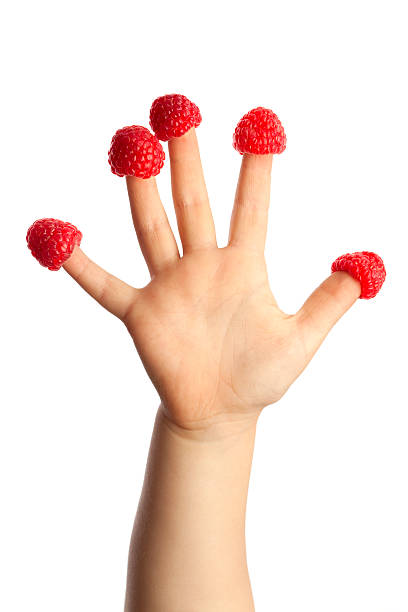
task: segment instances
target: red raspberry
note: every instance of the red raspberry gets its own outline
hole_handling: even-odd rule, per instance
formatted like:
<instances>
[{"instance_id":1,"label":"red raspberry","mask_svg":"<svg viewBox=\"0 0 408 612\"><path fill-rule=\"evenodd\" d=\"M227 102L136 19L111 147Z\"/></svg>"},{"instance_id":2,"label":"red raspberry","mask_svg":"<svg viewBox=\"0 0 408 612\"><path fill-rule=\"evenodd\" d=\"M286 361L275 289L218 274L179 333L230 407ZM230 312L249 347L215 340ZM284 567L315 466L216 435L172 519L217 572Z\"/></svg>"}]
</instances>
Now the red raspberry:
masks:
<instances>
[{"instance_id":1,"label":"red raspberry","mask_svg":"<svg viewBox=\"0 0 408 612\"><path fill-rule=\"evenodd\" d=\"M237 124L233 137L233 146L241 154L247 153L256 154L280 154L286 149L286 136L282 125L278 117L270 110L262 107L258 107L245 114Z\"/></svg>"},{"instance_id":2,"label":"red raspberry","mask_svg":"<svg viewBox=\"0 0 408 612\"><path fill-rule=\"evenodd\" d=\"M118 130L113 137L108 156L108 160L111 167L111 171L118 176L134 176L140 178L145 179L158 175L164 163L165 155L162 146L154 134L153 135L145 126L128 126Z\"/></svg>"},{"instance_id":3,"label":"red raspberry","mask_svg":"<svg viewBox=\"0 0 408 612\"><path fill-rule=\"evenodd\" d=\"M26 238L28 246L32 254L39 262L42 266L46 267L50 270L58 270L69 258L75 246L81 244L82 234L73 224L50 218L46 218L35 221L28 230Z\"/></svg>"},{"instance_id":4,"label":"red raspberry","mask_svg":"<svg viewBox=\"0 0 408 612\"><path fill-rule=\"evenodd\" d=\"M193 127L198 127L202 120L201 114L199 108L184 95L176 94L171 94L157 98L153 103L150 110L150 125L158 138L163 141L167 141L172 138L179 137L183 135Z\"/></svg>"},{"instance_id":5,"label":"red raspberry","mask_svg":"<svg viewBox=\"0 0 408 612\"><path fill-rule=\"evenodd\" d=\"M348 273L354 278L360 282L361 288L360 299L369 299L375 297L381 288L384 282L386 276L386 272L383 261L380 256L372 252L363 251L342 255L333 262L331 268L331 272L344 271Z\"/></svg>"}]
</instances>

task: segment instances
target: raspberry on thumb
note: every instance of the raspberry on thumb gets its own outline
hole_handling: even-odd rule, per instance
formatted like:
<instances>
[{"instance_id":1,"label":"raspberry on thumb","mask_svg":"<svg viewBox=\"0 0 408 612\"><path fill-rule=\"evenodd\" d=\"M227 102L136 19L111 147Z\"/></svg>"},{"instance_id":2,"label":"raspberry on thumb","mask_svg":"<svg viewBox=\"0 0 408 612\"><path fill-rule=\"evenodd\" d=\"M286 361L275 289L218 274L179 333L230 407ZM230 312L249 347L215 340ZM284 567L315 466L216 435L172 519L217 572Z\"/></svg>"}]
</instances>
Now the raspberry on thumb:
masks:
<instances>
[{"instance_id":1,"label":"raspberry on thumb","mask_svg":"<svg viewBox=\"0 0 408 612\"><path fill-rule=\"evenodd\" d=\"M258 107L245 114L237 124L233 137L233 147L241 154L247 153L259 155L272 154L280 154L286 149L286 136L282 125L278 117L272 110L261 107Z\"/></svg>"},{"instance_id":2,"label":"raspberry on thumb","mask_svg":"<svg viewBox=\"0 0 408 612\"><path fill-rule=\"evenodd\" d=\"M152 177L158 175L164 163L165 155L163 148L157 137L146 128L142 126L137 126L133 125L122 128L117 131L112 138L111 145L108 155L108 159L112 172L118 176L134 176L138 178L147 179Z\"/></svg>"},{"instance_id":3,"label":"raspberry on thumb","mask_svg":"<svg viewBox=\"0 0 408 612\"><path fill-rule=\"evenodd\" d=\"M27 232L26 238L28 247L33 255L39 262L43 266L55 271L59 269L69 258L75 246L81 244L82 234L72 223L65 222L52 218L44 218L36 221L31 225Z\"/></svg>"},{"instance_id":4,"label":"raspberry on thumb","mask_svg":"<svg viewBox=\"0 0 408 612\"><path fill-rule=\"evenodd\" d=\"M347 272L354 278L360 282L361 288L360 299L370 299L376 296L383 284L386 276L386 271L383 261L380 256L372 252L364 251L362 252L348 253L339 257L332 263L331 272L342 271Z\"/></svg>"},{"instance_id":5,"label":"raspberry on thumb","mask_svg":"<svg viewBox=\"0 0 408 612\"><path fill-rule=\"evenodd\" d=\"M182 136L193 127L198 127L202 120L201 114L198 106L191 101L186 96L179 94L170 94L159 97L153 101L150 111L150 125L159 140L165 141Z\"/></svg>"}]
</instances>

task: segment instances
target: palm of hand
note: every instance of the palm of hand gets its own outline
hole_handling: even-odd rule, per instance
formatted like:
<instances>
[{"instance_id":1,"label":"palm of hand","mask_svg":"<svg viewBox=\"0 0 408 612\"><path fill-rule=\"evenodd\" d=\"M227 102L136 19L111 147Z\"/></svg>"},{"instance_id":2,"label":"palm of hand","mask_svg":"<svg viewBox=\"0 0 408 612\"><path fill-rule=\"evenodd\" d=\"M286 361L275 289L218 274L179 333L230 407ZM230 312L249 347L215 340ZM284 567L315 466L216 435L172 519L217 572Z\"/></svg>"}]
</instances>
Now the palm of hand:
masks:
<instances>
[{"instance_id":1,"label":"palm of hand","mask_svg":"<svg viewBox=\"0 0 408 612\"><path fill-rule=\"evenodd\" d=\"M209 251L201 251L185 256L156 277L140 293L128 313L125 321L147 371L159 393L166 411L177 424L189 428L196 428L215 420L244 417L259 411L265 406L278 400L305 366L307 358L296 317L285 315L278 307L269 287L263 254L244 252L234 246Z\"/></svg>"}]
</instances>

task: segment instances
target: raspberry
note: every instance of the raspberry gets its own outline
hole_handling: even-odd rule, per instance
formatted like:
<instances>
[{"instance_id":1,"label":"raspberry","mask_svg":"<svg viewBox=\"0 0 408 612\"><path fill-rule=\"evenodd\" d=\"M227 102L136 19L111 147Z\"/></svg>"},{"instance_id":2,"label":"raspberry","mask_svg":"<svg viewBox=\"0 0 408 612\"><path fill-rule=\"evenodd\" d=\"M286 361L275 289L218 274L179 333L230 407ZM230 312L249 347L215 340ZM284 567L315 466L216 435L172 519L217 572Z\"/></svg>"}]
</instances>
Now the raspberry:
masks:
<instances>
[{"instance_id":1,"label":"raspberry","mask_svg":"<svg viewBox=\"0 0 408 612\"><path fill-rule=\"evenodd\" d=\"M237 124L233 137L233 147L241 154L247 153L256 154L280 154L286 149L286 136L282 125L277 115L270 110L262 107L258 107L245 114Z\"/></svg>"},{"instance_id":2,"label":"raspberry","mask_svg":"<svg viewBox=\"0 0 408 612\"><path fill-rule=\"evenodd\" d=\"M50 270L58 270L69 258L75 246L81 244L82 234L73 224L50 218L36 220L29 228L26 237L28 247L33 255L39 262L42 266L46 267Z\"/></svg>"},{"instance_id":3,"label":"raspberry","mask_svg":"<svg viewBox=\"0 0 408 612\"><path fill-rule=\"evenodd\" d=\"M176 94L171 94L157 98L153 103L150 110L150 124L158 139L163 141L167 141L172 138L179 137L183 135L193 127L198 127L202 120L201 114L199 108L184 95Z\"/></svg>"},{"instance_id":4,"label":"raspberry","mask_svg":"<svg viewBox=\"0 0 408 612\"><path fill-rule=\"evenodd\" d=\"M361 288L360 299L369 299L375 297L381 288L384 282L386 276L386 272L383 261L378 255L372 252L363 251L363 252L348 253L339 257L332 263L331 272L344 271L348 273L354 278L360 282Z\"/></svg>"},{"instance_id":5,"label":"raspberry","mask_svg":"<svg viewBox=\"0 0 408 612\"><path fill-rule=\"evenodd\" d=\"M134 176L139 178L146 179L158 175L164 163L165 155L162 146L154 134L152 134L146 127L135 126L128 126L118 130L113 137L108 155L108 159L112 172L120 177L125 176Z\"/></svg>"}]
</instances>

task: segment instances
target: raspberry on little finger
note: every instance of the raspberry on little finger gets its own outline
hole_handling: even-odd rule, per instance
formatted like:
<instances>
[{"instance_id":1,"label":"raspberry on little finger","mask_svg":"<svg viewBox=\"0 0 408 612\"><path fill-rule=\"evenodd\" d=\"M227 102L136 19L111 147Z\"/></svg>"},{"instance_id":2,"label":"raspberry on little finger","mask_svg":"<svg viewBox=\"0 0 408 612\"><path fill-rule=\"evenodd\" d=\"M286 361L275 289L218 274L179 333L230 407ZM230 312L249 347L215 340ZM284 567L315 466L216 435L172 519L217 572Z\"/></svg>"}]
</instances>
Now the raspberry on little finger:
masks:
<instances>
[{"instance_id":1,"label":"raspberry on little finger","mask_svg":"<svg viewBox=\"0 0 408 612\"><path fill-rule=\"evenodd\" d=\"M82 238L82 233L72 224L52 218L44 218L36 221L31 225L27 232L26 238L28 247L33 255L39 262L43 266L54 271L59 270L62 265L68 260L75 246L79 246Z\"/></svg>"}]
</instances>

